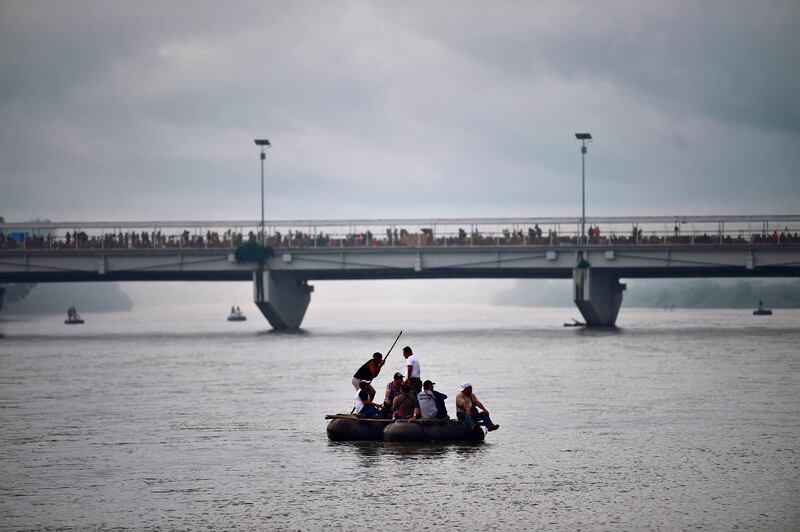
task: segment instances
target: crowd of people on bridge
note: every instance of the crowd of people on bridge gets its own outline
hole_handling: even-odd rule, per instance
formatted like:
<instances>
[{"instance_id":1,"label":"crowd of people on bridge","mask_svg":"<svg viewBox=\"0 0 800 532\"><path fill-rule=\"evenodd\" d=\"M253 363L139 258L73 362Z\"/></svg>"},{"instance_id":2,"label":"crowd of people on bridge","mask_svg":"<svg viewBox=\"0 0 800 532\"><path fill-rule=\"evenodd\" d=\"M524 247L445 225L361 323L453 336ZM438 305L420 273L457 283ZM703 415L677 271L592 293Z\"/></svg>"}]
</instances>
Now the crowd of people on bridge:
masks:
<instances>
[{"instance_id":1,"label":"crowd of people on bridge","mask_svg":"<svg viewBox=\"0 0 800 532\"><path fill-rule=\"evenodd\" d=\"M99 235L89 235L85 231L67 231L62 238L52 233L43 234L17 233L6 234L0 231L0 249L24 248L29 249L133 249L156 248L197 248L218 247L227 248L239 246L244 242L242 234L230 230L220 233L208 230L205 234L192 232L185 230L177 235L165 235L161 230L137 232L133 231L104 233ZM251 238L255 240L255 234L251 232Z\"/></svg>"},{"instance_id":2,"label":"crowd of people on bridge","mask_svg":"<svg viewBox=\"0 0 800 532\"><path fill-rule=\"evenodd\" d=\"M308 233L296 230L283 234L278 230L267 235L266 244L274 248L359 247L380 247L385 246L418 247L434 246L573 245L580 241L575 234L558 234L554 228L549 228L546 233L537 224L526 229L505 229L489 234L474 229L470 231L460 228L454 233L435 234L432 228L423 228L413 233L401 228L386 228L385 236L379 237L369 231L348 233L339 237L321 232ZM258 235L252 230L245 234L229 229L222 232L208 230L204 233L186 230L174 235L165 234L161 230L147 231L117 231L93 235L81 230L67 231L62 237L53 232L41 233L17 232L5 233L0 230L0 249L156 249L185 248L189 249L222 248L234 249L246 242L258 242ZM715 232L682 232L677 223L672 232L656 231L645 232L641 226L634 225L630 233L602 232L599 225L590 225L587 230L586 242L601 245L662 244L800 244L800 235L787 227L782 231L761 232L739 231Z\"/></svg>"}]
</instances>

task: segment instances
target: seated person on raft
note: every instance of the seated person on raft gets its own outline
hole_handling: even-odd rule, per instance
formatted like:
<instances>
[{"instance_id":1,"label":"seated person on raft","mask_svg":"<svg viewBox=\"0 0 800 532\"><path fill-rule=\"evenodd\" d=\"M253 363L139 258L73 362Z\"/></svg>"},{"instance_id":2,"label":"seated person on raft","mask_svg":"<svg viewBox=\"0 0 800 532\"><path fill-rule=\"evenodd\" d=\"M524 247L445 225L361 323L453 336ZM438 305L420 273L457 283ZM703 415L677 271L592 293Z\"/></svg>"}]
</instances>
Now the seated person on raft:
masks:
<instances>
[{"instance_id":1,"label":"seated person on raft","mask_svg":"<svg viewBox=\"0 0 800 532\"><path fill-rule=\"evenodd\" d=\"M392 413L392 406L395 398L402 392L403 375L397 371L394 375L393 380L387 384L385 394L384 400L381 411L382 417L390 418Z\"/></svg>"},{"instance_id":2,"label":"seated person on raft","mask_svg":"<svg viewBox=\"0 0 800 532\"><path fill-rule=\"evenodd\" d=\"M434 383L427 379L423 384L423 389L417 396L417 400L416 405L412 419L434 419L438 418L438 414L437 401L433 389Z\"/></svg>"},{"instance_id":3,"label":"seated person on raft","mask_svg":"<svg viewBox=\"0 0 800 532\"><path fill-rule=\"evenodd\" d=\"M416 402L411 392L410 392L408 384L404 383L402 386L401 392L394 400L392 406L392 411L394 419L409 419L413 417Z\"/></svg>"},{"instance_id":4,"label":"seated person on raft","mask_svg":"<svg viewBox=\"0 0 800 532\"><path fill-rule=\"evenodd\" d=\"M448 396L440 392L433 389L435 383L431 383L431 390L434 395L436 402L437 411L436 418L439 419L450 419L447 410L445 402Z\"/></svg>"},{"instance_id":5,"label":"seated person on raft","mask_svg":"<svg viewBox=\"0 0 800 532\"><path fill-rule=\"evenodd\" d=\"M472 386L470 382L464 382L461 387L462 391L456 396L456 412L459 420L465 422L470 429L473 429L477 424L481 423L486 426L488 431L496 430L499 426L491 421L488 410L484 406L473 393ZM479 412L478 408L483 411Z\"/></svg>"},{"instance_id":6,"label":"seated person on raft","mask_svg":"<svg viewBox=\"0 0 800 532\"><path fill-rule=\"evenodd\" d=\"M373 417L377 416L379 412L377 407L371 400L368 389L369 385L368 381L362 380L360 383L360 389L354 401L354 407L356 414L366 417Z\"/></svg>"},{"instance_id":7,"label":"seated person on raft","mask_svg":"<svg viewBox=\"0 0 800 532\"><path fill-rule=\"evenodd\" d=\"M360 390L360 381L367 381L368 386L368 390L370 394L370 401L375 398L376 393L375 389L370 384L373 379L377 377L381 369L385 362L381 353L379 352L375 352L370 360L366 362L357 370L352 379L352 384L356 390Z\"/></svg>"}]
</instances>

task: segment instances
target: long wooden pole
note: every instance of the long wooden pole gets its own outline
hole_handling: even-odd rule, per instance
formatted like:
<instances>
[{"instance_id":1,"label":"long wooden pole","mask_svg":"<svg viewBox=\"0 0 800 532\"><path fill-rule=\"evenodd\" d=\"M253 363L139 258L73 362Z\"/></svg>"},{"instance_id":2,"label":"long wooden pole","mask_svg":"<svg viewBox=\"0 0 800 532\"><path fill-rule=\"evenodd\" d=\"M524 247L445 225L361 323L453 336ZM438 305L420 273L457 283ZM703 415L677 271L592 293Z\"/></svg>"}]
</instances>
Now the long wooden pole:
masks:
<instances>
[{"instance_id":1,"label":"long wooden pole","mask_svg":"<svg viewBox=\"0 0 800 532\"><path fill-rule=\"evenodd\" d=\"M388 358L389 354L392 350L396 344L403 332L402 330L401 330L398 335L394 342L390 348L387 352L383 359L384 364L386 362L384 361Z\"/></svg>"}]
</instances>

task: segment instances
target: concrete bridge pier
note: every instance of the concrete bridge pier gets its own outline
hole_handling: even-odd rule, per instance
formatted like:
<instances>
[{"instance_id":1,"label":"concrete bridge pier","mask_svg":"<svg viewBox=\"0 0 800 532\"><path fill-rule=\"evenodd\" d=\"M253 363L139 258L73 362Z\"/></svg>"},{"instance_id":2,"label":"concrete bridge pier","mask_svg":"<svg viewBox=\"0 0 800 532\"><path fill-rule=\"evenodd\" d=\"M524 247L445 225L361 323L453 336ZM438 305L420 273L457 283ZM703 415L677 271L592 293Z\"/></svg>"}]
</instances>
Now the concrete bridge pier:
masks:
<instances>
[{"instance_id":1,"label":"concrete bridge pier","mask_svg":"<svg viewBox=\"0 0 800 532\"><path fill-rule=\"evenodd\" d=\"M574 301L582 315L587 326L594 327L610 327L615 325L616 319L623 300L623 292L626 288L625 284L619 282L619 278L610 270L576 267L573 271L573 291Z\"/></svg>"},{"instance_id":2,"label":"concrete bridge pier","mask_svg":"<svg viewBox=\"0 0 800 532\"><path fill-rule=\"evenodd\" d=\"M292 272L279 272L266 270L254 272L254 302L275 330L296 329L300 327L305 313L310 301L313 288L302 276Z\"/></svg>"}]
</instances>

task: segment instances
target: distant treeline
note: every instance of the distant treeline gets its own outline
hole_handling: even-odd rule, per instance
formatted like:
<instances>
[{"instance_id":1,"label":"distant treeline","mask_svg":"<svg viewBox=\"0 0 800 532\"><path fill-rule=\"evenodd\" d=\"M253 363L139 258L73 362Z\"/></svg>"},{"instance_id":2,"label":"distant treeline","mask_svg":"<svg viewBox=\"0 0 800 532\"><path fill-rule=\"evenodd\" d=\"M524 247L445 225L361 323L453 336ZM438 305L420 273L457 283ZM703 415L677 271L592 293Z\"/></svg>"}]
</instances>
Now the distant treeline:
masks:
<instances>
[{"instance_id":1,"label":"distant treeline","mask_svg":"<svg viewBox=\"0 0 800 532\"><path fill-rule=\"evenodd\" d=\"M129 296L122 291L117 283L60 283L26 284L18 283L12 284L0 285L0 310L9 313L30 314L65 313L70 306L75 306L80 311L125 311L133 309L133 304ZM51 220L35 218L32 222L48 222ZM4 217L0 215L0 223L5 223Z\"/></svg>"},{"instance_id":2,"label":"distant treeline","mask_svg":"<svg viewBox=\"0 0 800 532\"><path fill-rule=\"evenodd\" d=\"M800 308L800 279L762 280L741 279L723 280L702 279L684 280L658 280L637 279L623 281L629 285L624 295L624 307L670 308L755 308L760 299L766 306L772 308ZM503 291L494 298L493 303L500 305L531 306L572 306L572 281L519 280L513 290Z\"/></svg>"},{"instance_id":3,"label":"distant treeline","mask_svg":"<svg viewBox=\"0 0 800 532\"><path fill-rule=\"evenodd\" d=\"M12 284L3 286L5 304L4 308L0 306L4 313L15 314L38 314L65 313L70 306L75 306L79 312L102 312L125 311L133 309L133 304L129 296L122 291L117 283L43 283L39 284Z\"/></svg>"},{"instance_id":4,"label":"distant treeline","mask_svg":"<svg viewBox=\"0 0 800 532\"><path fill-rule=\"evenodd\" d=\"M763 300L766 306L773 308L800 308L800 280L795 279L778 282L739 280L732 282L723 282L704 279L690 281L668 287L647 287L645 283L639 291L635 284L631 289L631 306L701 308L754 308L759 300Z\"/></svg>"}]
</instances>

